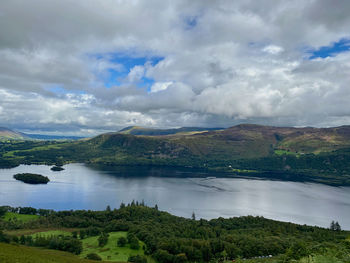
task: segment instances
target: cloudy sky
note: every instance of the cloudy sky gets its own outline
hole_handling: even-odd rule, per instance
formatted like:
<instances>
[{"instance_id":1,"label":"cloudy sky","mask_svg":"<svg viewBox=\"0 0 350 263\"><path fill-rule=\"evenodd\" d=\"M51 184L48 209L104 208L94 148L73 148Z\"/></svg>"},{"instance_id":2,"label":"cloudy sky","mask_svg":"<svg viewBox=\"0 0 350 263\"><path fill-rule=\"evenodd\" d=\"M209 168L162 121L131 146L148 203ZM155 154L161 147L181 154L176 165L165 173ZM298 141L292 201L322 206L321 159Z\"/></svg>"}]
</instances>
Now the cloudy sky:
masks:
<instances>
[{"instance_id":1,"label":"cloudy sky","mask_svg":"<svg viewBox=\"0 0 350 263\"><path fill-rule=\"evenodd\" d=\"M327 127L350 124L350 1L318 0L263 0L222 1L202 0L145 1L127 0L1 0L0 7L0 126L33 133L81 135L91 135L132 125L156 127L204 126L209 127L226 127L241 123L254 123L270 125Z\"/></svg>"}]
</instances>

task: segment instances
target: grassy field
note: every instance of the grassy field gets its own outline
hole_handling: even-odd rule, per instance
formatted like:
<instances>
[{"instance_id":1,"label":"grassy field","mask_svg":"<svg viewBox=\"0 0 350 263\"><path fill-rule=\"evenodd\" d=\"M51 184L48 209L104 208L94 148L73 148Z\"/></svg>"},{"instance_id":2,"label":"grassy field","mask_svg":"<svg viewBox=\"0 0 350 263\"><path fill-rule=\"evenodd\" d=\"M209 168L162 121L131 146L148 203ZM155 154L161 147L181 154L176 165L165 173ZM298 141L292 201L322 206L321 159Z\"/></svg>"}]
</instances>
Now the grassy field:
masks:
<instances>
[{"instance_id":1,"label":"grassy field","mask_svg":"<svg viewBox=\"0 0 350 263\"><path fill-rule=\"evenodd\" d=\"M287 150L276 149L275 151L274 149L274 153L277 155L293 155L298 156L300 155L294 152L286 151Z\"/></svg>"},{"instance_id":2,"label":"grassy field","mask_svg":"<svg viewBox=\"0 0 350 263\"><path fill-rule=\"evenodd\" d=\"M98 246L98 236L86 238L82 240L83 242L83 251L80 256L84 258L87 254L92 253L97 253L103 260L123 262L127 262L129 255L144 255L143 247L144 243L140 241L140 248L137 250L131 249L128 244L124 247L117 247L117 240L121 237L126 237L128 232L110 232L109 235L108 243L102 248ZM150 258L148 258L148 262L155 262Z\"/></svg>"},{"instance_id":3,"label":"grassy field","mask_svg":"<svg viewBox=\"0 0 350 263\"><path fill-rule=\"evenodd\" d=\"M56 229L48 228L42 228L38 229L21 229L15 230L5 231L6 234L18 236L25 235L32 235L33 237L36 235L48 236L49 235L62 235L60 234L67 235L71 235L71 232L76 231L80 230L79 229L71 228L66 228L60 229L54 228Z\"/></svg>"},{"instance_id":4,"label":"grassy field","mask_svg":"<svg viewBox=\"0 0 350 263\"><path fill-rule=\"evenodd\" d=\"M21 222L26 222L38 219L40 217L37 215L28 215L15 213L11 212L7 212L4 217L4 220L8 221L12 220L23 221Z\"/></svg>"},{"instance_id":5,"label":"grassy field","mask_svg":"<svg viewBox=\"0 0 350 263\"><path fill-rule=\"evenodd\" d=\"M83 252L78 256L81 258L85 258L87 254L91 253L95 253L99 255L102 259L106 261L121 262L127 262L130 255L144 255L144 251L143 249L144 243L139 240L140 248L137 250L133 249L132 250L128 244L124 247L117 247L117 240L121 237L126 237L128 232L110 232L108 242L104 247L98 247L98 236L90 237L86 238L82 240L83 244ZM40 235L38 236L42 236L61 235L70 236L72 231L76 229L52 229L48 230L42 229L32 230L28 230L27 232L19 231L12 231L7 234L20 235L30 235L34 237ZM147 257L149 263L154 263L154 261L151 257Z\"/></svg>"},{"instance_id":6,"label":"grassy field","mask_svg":"<svg viewBox=\"0 0 350 263\"><path fill-rule=\"evenodd\" d=\"M14 245L10 244L0 243L0 263L13 263L15 262L22 263L80 263L97 262L94 261L82 259L70 253L54 250L43 249L18 245Z\"/></svg>"}]
</instances>

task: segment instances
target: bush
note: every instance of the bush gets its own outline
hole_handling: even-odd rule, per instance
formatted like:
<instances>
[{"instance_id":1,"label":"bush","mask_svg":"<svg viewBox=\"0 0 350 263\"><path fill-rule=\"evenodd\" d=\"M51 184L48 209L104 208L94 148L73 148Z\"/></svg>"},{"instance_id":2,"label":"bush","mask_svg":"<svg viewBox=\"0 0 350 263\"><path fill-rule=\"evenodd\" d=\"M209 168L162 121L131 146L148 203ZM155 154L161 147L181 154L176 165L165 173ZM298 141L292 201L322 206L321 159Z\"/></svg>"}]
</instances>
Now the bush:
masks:
<instances>
[{"instance_id":1,"label":"bush","mask_svg":"<svg viewBox=\"0 0 350 263\"><path fill-rule=\"evenodd\" d=\"M86 259L100 261L102 261L102 259L98 254L94 253L89 253L86 257Z\"/></svg>"},{"instance_id":2,"label":"bush","mask_svg":"<svg viewBox=\"0 0 350 263\"><path fill-rule=\"evenodd\" d=\"M128 258L128 262L137 263L147 263L147 258L145 256L135 255L136 256L131 256Z\"/></svg>"}]
</instances>

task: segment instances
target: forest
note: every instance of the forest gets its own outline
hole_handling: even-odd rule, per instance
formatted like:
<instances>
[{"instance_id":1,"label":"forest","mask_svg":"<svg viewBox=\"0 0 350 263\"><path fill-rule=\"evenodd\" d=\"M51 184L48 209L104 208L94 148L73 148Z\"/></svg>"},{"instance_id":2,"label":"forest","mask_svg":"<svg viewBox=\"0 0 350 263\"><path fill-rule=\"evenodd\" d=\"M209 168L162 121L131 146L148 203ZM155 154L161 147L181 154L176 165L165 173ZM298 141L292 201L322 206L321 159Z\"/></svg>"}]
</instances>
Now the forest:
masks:
<instances>
[{"instance_id":1,"label":"forest","mask_svg":"<svg viewBox=\"0 0 350 263\"><path fill-rule=\"evenodd\" d=\"M131 256L127 261L134 262L146 262L150 260L161 263L200 262L218 262L248 259L253 260L257 258L269 260L268 262L296 262L308 257L319 256L332 258L341 262L350 262L350 249L349 232L341 230L341 226L336 222L330 222L330 229L275 221L261 217L247 216L227 219L221 218L211 220L197 219L194 213L190 219L174 216L165 212L159 211L157 206L153 207L146 207L143 202L133 202L127 205L121 204L119 209L112 209L108 206L105 211L58 211L21 207L17 208L9 207L1 207L0 213L1 217L8 213L12 213L20 215L37 215L36 219L28 221L16 220L0 220L0 242L67 251L73 254L81 254L83 250L82 243L87 238L96 236L100 247L105 247L112 233L128 233L125 237L119 239L114 246L128 246L135 249L141 249L143 254ZM69 235L56 235L42 236L25 235L26 231L34 233L36 229L74 229ZM90 253L86 258L99 259L98 253Z\"/></svg>"}]
</instances>

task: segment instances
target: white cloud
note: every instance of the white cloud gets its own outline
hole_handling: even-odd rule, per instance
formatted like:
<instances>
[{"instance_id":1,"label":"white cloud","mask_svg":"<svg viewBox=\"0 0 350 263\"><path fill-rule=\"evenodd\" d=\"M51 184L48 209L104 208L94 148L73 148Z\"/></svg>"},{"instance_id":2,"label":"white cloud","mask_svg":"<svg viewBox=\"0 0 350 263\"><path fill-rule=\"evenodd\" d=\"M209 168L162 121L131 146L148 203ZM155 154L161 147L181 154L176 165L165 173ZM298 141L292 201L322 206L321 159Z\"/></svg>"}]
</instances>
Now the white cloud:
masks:
<instances>
[{"instance_id":1,"label":"white cloud","mask_svg":"<svg viewBox=\"0 0 350 263\"><path fill-rule=\"evenodd\" d=\"M275 55L280 53L283 52L284 49L282 47L274 45L269 45L265 47L262 50L262 51Z\"/></svg>"},{"instance_id":2,"label":"white cloud","mask_svg":"<svg viewBox=\"0 0 350 263\"><path fill-rule=\"evenodd\" d=\"M99 131L114 130L128 125L167 126L229 126L243 121L279 125L304 125L329 126L335 124L350 124L349 89L350 52L345 52L331 58L308 60L305 51L311 47L316 49L350 36L350 2L335 4L332 0L298 1L282 1L268 0L263 2L246 0L238 1L157 1L67 0L55 1L35 0L31 1L15 0L1 3L0 30L0 122L0 126L8 126L25 130L35 129L49 132L93 133ZM114 52L133 58L142 56L146 58L156 56L165 58L156 64L124 65L122 60L113 59ZM139 85L145 78L155 80L151 88ZM110 79L121 86L105 87L104 79ZM191 27L186 22L186 18L196 19ZM118 72L126 72L122 78L118 78Z\"/></svg>"},{"instance_id":3,"label":"white cloud","mask_svg":"<svg viewBox=\"0 0 350 263\"><path fill-rule=\"evenodd\" d=\"M150 89L150 92L153 93L165 90L173 83L171 82L157 82L153 84Z\"/></svg>"}]
</instances>

